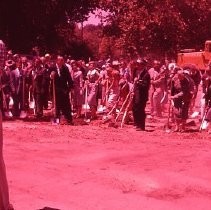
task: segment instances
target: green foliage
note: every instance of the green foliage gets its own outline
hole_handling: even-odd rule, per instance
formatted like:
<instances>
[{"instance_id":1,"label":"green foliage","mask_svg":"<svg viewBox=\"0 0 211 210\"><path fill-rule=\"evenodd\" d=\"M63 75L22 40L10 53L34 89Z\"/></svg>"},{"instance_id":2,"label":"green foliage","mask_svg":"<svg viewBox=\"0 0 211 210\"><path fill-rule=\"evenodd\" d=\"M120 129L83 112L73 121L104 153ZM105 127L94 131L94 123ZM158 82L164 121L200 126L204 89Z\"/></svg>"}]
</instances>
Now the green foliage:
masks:
<instances>
[{"instance_id":1,"label":"green foliage","mask_svg":"<svg viewBox=\"0 0 211 210\"><path fill-rule=\"evenodd\" d=\"M70 0L6 0L1 0L0 5L0 35L7 43L9 47L19 52L23 51L29 51L33 46L37 45L45 51L47 50L54 51L58 48L67 41L62 38L67 37L67 32L71 38L76 22L80 22L86 20L88 16L89 12L95 9L98 2L95 0L78 0L76 1Z\"/></svg>"},{"instance_id":2,"label":"green foliage","mask_svg":"<svg viewBox=\"0 0 211 210\"><path fill-rule=\"evenodd\" d=\"M86 25L84 28L84 32L83 37L84 42L85 42L92 53L88 56L91 57L93 58L91 59L97 59L99 56L99 46L101 39L102 34L102 30L101 26L90 25Z\"/></svg>"},{"instance_id":3,"label":"green foliage","mask_svg":"<svg viewBox=\"0 0 211 210\"><path fill-rule=\"evenodd\" d=\"M203 45L204 41L211 37L210 20L210 5L209 0L159 0L161 1L153 0L132 0L128 1L124 0L100 0L100 5L104 8L109 11L110 23L117 26L117 30L121 33L118 34L118 42L125 51L137 51L140 53L156 52L166 54L164 53L174 54L180 48L199 45Z\"/></svg>"},{"instance_id":4,"label":"green foliage","mask_svg":"<svg viewBox=\"0 0 211 210\"><path fill-rule=\"evenodd\" d=\"M211 7L210 0L131 0L129 1L123 0L29 0L0 0L0 38L4 40L11 49L18 52L28 53L32 47L37 46L44 52L63 52L73 54L75 53L74 57L79 57L87 55L95 58L100 57L114 56L121 53L128 54L140 53L141 54L156 53L160 55L174 55L179 49L184 48L203 46L205 41L211 38L211 29L210 25L211 19ZM95 10L96 8L100 8L108 12L107 25L102 28L102 26L85 26L82 32L76 23L81 23L87 19L89 13Z\"/></svg>"}]
</instances>

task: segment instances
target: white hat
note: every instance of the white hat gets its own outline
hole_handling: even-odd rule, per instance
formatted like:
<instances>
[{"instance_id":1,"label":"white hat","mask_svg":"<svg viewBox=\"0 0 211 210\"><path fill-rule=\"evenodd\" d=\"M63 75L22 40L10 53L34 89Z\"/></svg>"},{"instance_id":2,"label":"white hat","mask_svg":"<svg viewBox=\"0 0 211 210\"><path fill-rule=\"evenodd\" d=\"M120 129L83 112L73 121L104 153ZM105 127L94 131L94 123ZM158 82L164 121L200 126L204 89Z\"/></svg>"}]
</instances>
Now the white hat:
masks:
<instances>
[{"instance_id":1,"label":"white hat","mask_svg":"<svg viewBox=\"0 0 211 210\"><path fill-rule=\"evenodd\" d=\"M113 61L112 64L114 66L120 65L119 61L117 60L115 61Z\"/></svg>"},{"instance_id":2,"label":"white hat","mask_svg":"<svg viewBox=\"0 0 211 210\"><path fill-rule=\"evenodd\" d=\"M168 66L169 71L170 70L173 69L174 70L176 66L176 63L170 63Z\"/></svg>"}]
</instances>

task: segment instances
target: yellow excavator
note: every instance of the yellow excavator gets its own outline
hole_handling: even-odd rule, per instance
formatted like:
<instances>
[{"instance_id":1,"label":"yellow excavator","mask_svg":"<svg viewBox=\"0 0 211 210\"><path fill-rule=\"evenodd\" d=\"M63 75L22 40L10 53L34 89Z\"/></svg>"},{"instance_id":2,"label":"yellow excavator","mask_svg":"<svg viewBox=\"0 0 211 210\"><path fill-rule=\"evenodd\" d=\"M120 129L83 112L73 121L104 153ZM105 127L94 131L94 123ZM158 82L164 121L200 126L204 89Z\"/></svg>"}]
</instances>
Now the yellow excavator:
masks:
<instances>
[{"instance_id":1,"label":"yellow excavator","mask_svg":"<svg viewBox=\"0 0 211 210\"><path fill-rule=\"evenodd\" d=\"M177 60L177 65L179 66L183 66L187 64L195 64L196 67L201 70L206 70L209 62L211 62L211 40L207 40L205 43L205 47L204 51L202 51L198 52L193 49L185 49L180 51L182 52L178 53Z\"/></svg>"}]
</instances>

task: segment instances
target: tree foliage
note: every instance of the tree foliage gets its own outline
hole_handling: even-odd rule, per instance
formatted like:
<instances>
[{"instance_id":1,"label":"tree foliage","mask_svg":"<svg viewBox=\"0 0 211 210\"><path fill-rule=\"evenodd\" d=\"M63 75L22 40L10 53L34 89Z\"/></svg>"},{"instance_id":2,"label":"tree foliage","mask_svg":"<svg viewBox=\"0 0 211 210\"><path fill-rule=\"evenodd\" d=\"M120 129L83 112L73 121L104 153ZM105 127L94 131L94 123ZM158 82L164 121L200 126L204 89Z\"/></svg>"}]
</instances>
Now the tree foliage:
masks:
<instances>
[{"instance_id":1,"label":"tree foliage","mask_svg":"<svg viewBox=\"0 0 211 210\"><path fill-rule=\"evenodd\" d=\"M211 29L210 25L211 19L211 5L210 0L134 0L127 1L123 0L22 0L0 0L0 38L6 41L8 46L15 51L22 52L27 52L34 46L39 46L43 51L60 52L70 52L74 50L78 51L75 56L80 58L80 51L82 56L85 52L96 57L110 54L115 54L114 48L126 53L141 53L141 54L153 52L162 55L167 54L173 54L181 48L202 46L206 40L211 38ZM75 23L81 23L87 19L89 13L95 10L97 7L109 12L106 18L107 25L98 28L84 27L83 38L81 40L80 30Z\"/></svg>"},{"instance_id":2,"label":"tree foliage","mask_svg":"<svg viewBox=\"0 0 211 210\"><path fill-rule=\"evenodd\" d=\"M153 0L132 0L128 1L124 0L100 0L100 4L104 9L109 11L109 16L111 28L115 25L118 32L118 40L120 45L127 51L137 51L140 53L154 51L171 54L181 48L186 47L199 45L203 44L205 40L211 38L210 23L210 8L211 8L209 0L159 0L161 1Z\"/></svg>"},{"instance_id":3,"label":"tree foliage","mask_svg":"<svg viewBox=\"0 0 211 210\"><path fill-rule=\"evenodd\" d=\"M53 50L57 48L63 44L64 33L69 33L70 37L71 36L76 22L80 22L87 19L89 12L95 9L97 4L97 0L76 0L78 1L70 0L5 0L1 0L0 5L0 12L1 16L0 21L0 35L8 44L12 48L16 50L21 51L29 50L33 45L37 45L41 47L49 50Z\"/></svg>"}]
</instances>

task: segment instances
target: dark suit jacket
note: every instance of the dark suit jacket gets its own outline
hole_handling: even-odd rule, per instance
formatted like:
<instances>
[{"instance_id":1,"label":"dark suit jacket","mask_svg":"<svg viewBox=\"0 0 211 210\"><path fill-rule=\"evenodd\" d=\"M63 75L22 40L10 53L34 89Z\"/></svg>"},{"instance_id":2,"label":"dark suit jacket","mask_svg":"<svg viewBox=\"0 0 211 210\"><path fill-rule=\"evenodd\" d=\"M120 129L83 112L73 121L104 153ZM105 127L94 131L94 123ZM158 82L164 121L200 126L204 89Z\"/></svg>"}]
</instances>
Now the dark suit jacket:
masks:
<instances>
[{"instance_id":1,"label":"dark suit jacket","mask_svg":"<svg viewBox=\"0 0 211 210\"><path fill-rule=\"evenodd\" d=\"M48 92L49 88L49 81L50 75L48 73L46 68L44 67L40 67L35 69L34 78L34 93L42 94L46 94Z\"/></svg>"},{"instance_id":2,"label":"dark suit jacket","mask_svg":"<svg viewBox=\"0 0 211 210\"><path fill-rule=\"evenodd\" d=\"M57 66L56 65L50 70L55 72L55 87L56 93L60 94L59 93L61 92L64 93L69 93L69 92L73 87L73 81L68 68L66 65L64 65L59 69L60 71L60 76L58 72Z\"/></svg>"},{"instance_id":3,"label":"dark suit jacket","mask_svg":"<svg viewBox=\"0 0 211 210\"><path fill-rule=\"evenodd\" d=\"M147 69L144 69L141 73L136 84L135 83L134 95L134 99L135 103L146 103L148 99L150 83L150 76Z\"/></svg>"}]
</instances>

